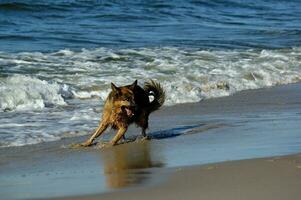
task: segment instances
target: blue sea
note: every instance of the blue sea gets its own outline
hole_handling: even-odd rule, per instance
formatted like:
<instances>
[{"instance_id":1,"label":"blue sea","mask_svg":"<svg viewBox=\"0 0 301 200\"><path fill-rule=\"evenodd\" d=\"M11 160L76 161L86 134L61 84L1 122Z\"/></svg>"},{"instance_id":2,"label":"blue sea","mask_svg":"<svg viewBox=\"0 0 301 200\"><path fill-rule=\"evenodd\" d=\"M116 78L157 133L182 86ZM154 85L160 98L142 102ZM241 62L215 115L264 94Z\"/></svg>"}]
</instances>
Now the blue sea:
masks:
<instances>
[{"instance_id":1,"label":"blue sea","mask_svg":"<svg viewBox=\"0 0 301 200\"><path fill-rule=\"evenodd\" d=\"M144 81L154 79L162 83L167 93L166 106L191 102L197 102L207 99L228 96L240 91L301 82L301 0L245 0L180 1L104 0L65 0L45 1L23 0L18 1L0 0L0 147L19 146L57 140L68 137L89 134L98 123L103 103L110 90L110 82L120 85L132 83L136 78L142 86Z\"/></svg>"}]
</instances>

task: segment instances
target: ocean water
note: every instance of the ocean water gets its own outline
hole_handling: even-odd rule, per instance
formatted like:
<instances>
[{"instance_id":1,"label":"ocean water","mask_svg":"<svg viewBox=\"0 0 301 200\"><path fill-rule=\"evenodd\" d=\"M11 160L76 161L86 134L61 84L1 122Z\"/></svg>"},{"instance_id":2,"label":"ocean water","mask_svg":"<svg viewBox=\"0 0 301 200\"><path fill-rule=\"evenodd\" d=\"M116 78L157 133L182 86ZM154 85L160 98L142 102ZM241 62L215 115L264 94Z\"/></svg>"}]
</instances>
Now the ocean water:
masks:
<instances>
[{"instance_id":1,"label":"ocean water","mask_svg":"<svg viewBox=\"0 0 301 200\"><path fill-rule=\"evenodd\" d=\"M110 89L110 81L119 85L128 84L138 79L140 84L149 79L155 79L162 83L167 93L166 106L190 102L197 102L205 99L231 95L239 91L292 83L301 82L301 1L284 1L266 0L244 1L237 0L221 1L156 1L126 0L116 1L97 0L15 1L0 1L0 147L25 145L56 140L67 137L89 134L98 123L102 105Z\"/></svg>"}]
</instances>

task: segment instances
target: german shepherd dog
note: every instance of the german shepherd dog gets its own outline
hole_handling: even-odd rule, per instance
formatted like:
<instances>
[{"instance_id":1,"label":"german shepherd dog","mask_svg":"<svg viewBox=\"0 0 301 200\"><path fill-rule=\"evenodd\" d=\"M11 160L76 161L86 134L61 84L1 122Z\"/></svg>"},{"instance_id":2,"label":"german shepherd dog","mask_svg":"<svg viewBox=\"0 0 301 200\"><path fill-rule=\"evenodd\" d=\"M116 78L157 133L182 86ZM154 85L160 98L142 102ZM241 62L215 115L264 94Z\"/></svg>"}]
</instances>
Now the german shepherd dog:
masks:
<instances>
[{"instance_id":1,"label":"german shepherd dog","mask_svg":"<svg viewBox=\"0 0 301 200\"><path fill-rule=\"evenodd\" d=\"M102 119L100 122L98 127L90 138L85 142L80 145L83 146L88 146L92 145L94 140L98 137L110 126L114 129L118 130L116 134L109 144L112 145L116 145L121 138L124 138L124 134L126 133L127 129L130 124L135 123L142 128L142 135L146 138L146 130L148 127L148 120L150 113L160 108L163 104L165 100L165 92L159 83L152 80L146 82L143 88L137 85L137 79L133 84L124 86L118 87L112 83L111 84L112 91L109 94L105 102L103 110ZM149 100L149 96L154 96L152 101Z\"/></svg>"}]
</instances>

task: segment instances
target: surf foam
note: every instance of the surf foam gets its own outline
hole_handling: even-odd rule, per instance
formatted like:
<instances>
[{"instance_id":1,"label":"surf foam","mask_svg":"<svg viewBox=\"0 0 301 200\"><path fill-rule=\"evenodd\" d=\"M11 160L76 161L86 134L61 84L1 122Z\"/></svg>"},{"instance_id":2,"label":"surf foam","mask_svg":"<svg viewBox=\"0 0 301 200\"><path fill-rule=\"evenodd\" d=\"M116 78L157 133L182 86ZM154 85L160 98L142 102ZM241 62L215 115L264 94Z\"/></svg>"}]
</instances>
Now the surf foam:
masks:
<instances>
[{"instance_id":1,"label":"surf foam","mask_svg":"<svg viewBox=\"0 0 301 200\"><path fill-rule=\"evenodd\" d=\"M175 48L165 47L163 48L115 49L102 48L89 50L85 49L80 51L62 50L57 52L47 53L36 52L10 53L0 52L0 112L7 111L18 111L18 113L8 112L0 114L0 147L17 146L57 140L62 138L91 133L97 125L101 111L101 106L110 91L110 83L113 82L117 85L129 84L138 78L140 86L148 79L158 80L166 90L167 98L166 105L200 101L204 99L230 95L242 90L262 88L276 85L293 83L301 81L301 47L285 49L269 50L226 50L215 51L186 48ZM22 112L25 110L35 110L35 112ZM60 107L68 104L68 107Z\"/></svg>"},{"instance_id":2,"label":"surf foam","mask_svg":"<svg viewBox=\"0 0 301 200\"><path fill-rule=\"evenodd\" d=\"M13 75L13 76L1 79L0 86L0 109L3 111L20 110L24 110L41 109L45 107L49 107L57 105L67 105L62 96L67 90L66 86L63 87L56 83L50 83L44 80L28 76L20 75Z\"/></svg>"},{"instance_id":3,"label":"surf foam","mask_svg":"<svg viewBox=\"0 0 301 200\"><path fill-rule=\"evenodd\" d=\"M116 49L100 48L91 50L83 49L77 52L66 49L52 53L40 53L42 52L11 54L0 53L0 64L9 65L6 69L9 73L32 73L32 78L25 80L32 86L26 87L20 83L13 88L22 88L20 92L7 88L9 96L2 100L2 109L13 109L18 106L43 108L47 104L59 105L64 103L58 84L71 86L65 90L67 96L80 99L99 98L103 102L110 91L110 81L119 85L128 84L138 79L140 84L149 79L155 79L162 83L166 90L167 98L166 105L173 105L178 103L195 102L208 98L212 98L230 95L242 90L262 88L275 85L292 83L301 81L301 48L297 47L288 49L268 50L226 50L214 51L184 48L163 47L160 48ZM46 83L42 81L36 80L34 72L39 70L38 77L47 80L51 80L55 83ZM16 85L18 75L12 78L11 82ZM33 89L36 85L40 85L37 90ZM25 99L33 99L29 102ZM24 96L25 102L21 101Z\"/></svg>"}]
</instances>

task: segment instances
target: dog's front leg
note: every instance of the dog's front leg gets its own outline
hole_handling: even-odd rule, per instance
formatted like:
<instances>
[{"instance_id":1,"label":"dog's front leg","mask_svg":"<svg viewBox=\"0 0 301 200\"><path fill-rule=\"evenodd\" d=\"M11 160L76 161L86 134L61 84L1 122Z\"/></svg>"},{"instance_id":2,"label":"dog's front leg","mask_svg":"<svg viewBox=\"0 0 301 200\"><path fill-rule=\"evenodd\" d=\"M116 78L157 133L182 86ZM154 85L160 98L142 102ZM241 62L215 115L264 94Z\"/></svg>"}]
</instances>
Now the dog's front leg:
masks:
<instances>
[{"instance_id":1,"label":"dog's front leg","mask_svg":"<svg viewBox=\"0 0 301 200\"><path fill-rule=\"evenodd\" d=\"M127 130L127 127L120 127L118 131L114 137L110 142L111 145L116 145L118 141L122 138Z\"/></svg>"},{"instance_id":2,"label":"dog's front leg","mask_svg":"<svg viewBox=\"0 0 301 200\"><path fill-rule=\"evenodd\" d=\"M106 121L102 121L99 126L95 131L91 137L85 142L81 145L84 146L88 146L92 145L93 141L98 137L105 131L108 126L108 122L107 124Z\"/></svg>"}]
</instances>

